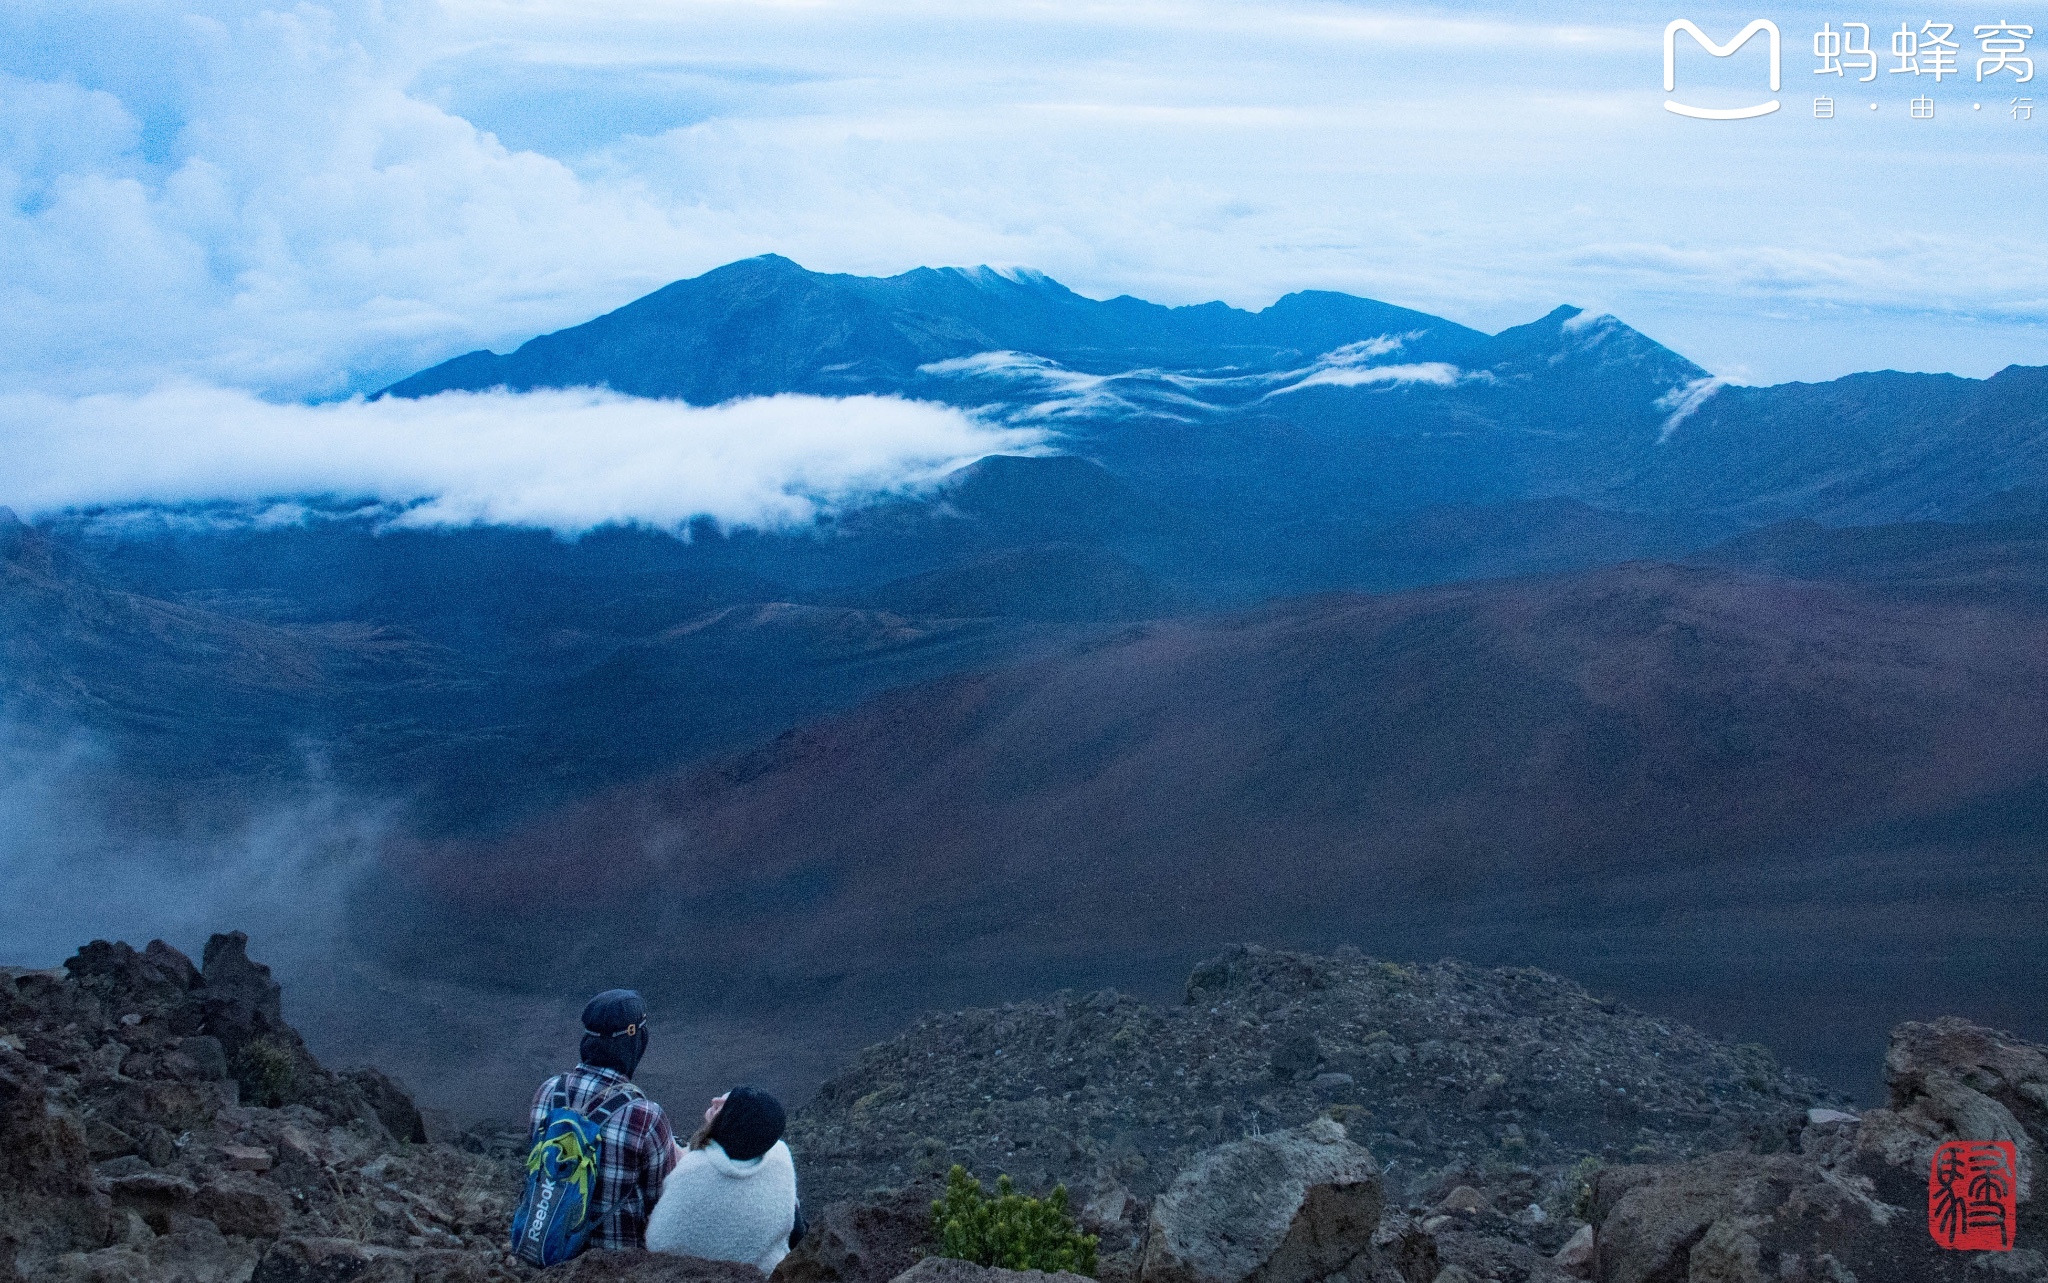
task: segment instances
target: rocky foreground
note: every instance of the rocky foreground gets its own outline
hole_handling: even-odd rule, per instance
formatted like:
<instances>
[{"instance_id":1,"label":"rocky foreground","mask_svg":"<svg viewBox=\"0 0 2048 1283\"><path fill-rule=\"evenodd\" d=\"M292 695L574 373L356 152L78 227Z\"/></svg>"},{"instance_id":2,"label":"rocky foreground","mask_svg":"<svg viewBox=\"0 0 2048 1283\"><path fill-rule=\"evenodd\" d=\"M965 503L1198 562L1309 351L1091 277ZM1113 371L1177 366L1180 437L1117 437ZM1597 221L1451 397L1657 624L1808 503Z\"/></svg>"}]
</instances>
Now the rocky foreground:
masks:
<instances>
[{"instance_id":1,"label":"rocky foreground","mask_svg":"<svg viewBox=\"0 0 2048 1283\"><path fill-rule=\"evenodd\" d=\"M1858 1116L1777 1067L1761 1048L1731 1048L1534 971L1394 967L1352 954L1321 957L1241 947L1195 969L1181 1005L1154 1008L1114 992L937 1016L866 1052L798 1115L790 1133L815 1229L777 1272L776 1283L1044 1283L929 1258L928 1205L938 1176L955 1161L986 1177L1008 1171L1027 1188L1067 1181L1086 1227L1102 1237L1101 1275L1123 1283L1708 1283L1872 1283L2048 1277L2048 1214L2034 1184L2048 1136L2048 1050L1955 1020L1899 1026L1887 1058L1888 1106ZM519 1177L517 1134L432 1144L402 1088L372 1069L328 1071L282 1019L279 988L237 935L214 936L199 968L170 946L92 943L56 971L0 970L0 1283L498 1283L535 1277L501 1252ZM1948 1253L1925 1230L1926 1170L1936 1144L1957 1137L2014 1139L2023 1170L2016 1251ZM761 1281L751 1266L605 1253L545 1273L546 1280Z\"/></svg>"}]
</instances>

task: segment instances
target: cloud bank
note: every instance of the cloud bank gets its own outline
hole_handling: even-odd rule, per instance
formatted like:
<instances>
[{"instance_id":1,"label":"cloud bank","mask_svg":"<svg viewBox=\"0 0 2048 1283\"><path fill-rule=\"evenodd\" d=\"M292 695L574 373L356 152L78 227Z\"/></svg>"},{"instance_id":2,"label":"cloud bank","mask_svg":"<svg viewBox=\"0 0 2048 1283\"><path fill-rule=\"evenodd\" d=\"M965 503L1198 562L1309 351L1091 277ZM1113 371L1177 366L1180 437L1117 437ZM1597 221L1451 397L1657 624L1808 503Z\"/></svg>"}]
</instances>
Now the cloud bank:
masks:
<instances>
[{"instance_id":1,"label":"cloud bank","mask_svg":"<svg viewBox=\"0 0 2048 1283\"><path fill-rule=\"evenodd\" d=\"M1144 414L1183 420L1233 410L1249 403L1318 386L1395 388L1413 384L1447 387L1468 379L1491 380L1489 371L1466 371L1444 362L1374 364L1380 358L1395 355L1420 332L1386 335L1341 346L1299 368L1236 374L1171 371L1147 367L1100 375L1071 369L1050 358L1016 351L992 351L920 365L923 374L979 384L991 401L989 409L1013 423Z\"/></svg>"},{"instance_id":2,"label":"cloud bank","mask_svg":"<svg viewBox=\"0 0 2048 1283\"><path fill-rule=\"evenodd\" d=\"M669 281L771 249L819 270L888 274L921 264L1030 263L1087 294L1258 306L1300 287L1345 289L1500 329L1590 296L1724 375L1813 378L1887 365L1982 374L2048 353L2048 256L2022 216L2048 191L2022 123L1992 110L1909 124L1902 110L1702 132L1660 110L1658 27L1618 0L1552 6L1474 5L1466 16L1302 0L1197 0L1177 5L701 4L205 0L0 6L0 389L139 392L174 377L308 398L370 390L452 355L584 321ZM1943 174L1923 200L1896 200L1899 173Z\"/></svg>"},{"instance_id":3,"label":"cloud bank","mask_svg":"<svg viewBox=\"0 0 2048 1283\"><path fill-rule=\"evenodd\" d=\"M761 529L801 525L826 512L918 488L985 454L1030 452L1046 439L1038 430L990 425L951 407L884 397L826 398L785 394L704 408L589 389L524 393L448 393L430 398L278 405L241 391L178 384L140 395L106 394L75 398L39 393L0 396L0 502L28 516L85 508L322 496L405 506L395 524L430 527L496 524L549 528L568 535L615 522L675 528L697 517Z\"/></svg>"}]
</instances>

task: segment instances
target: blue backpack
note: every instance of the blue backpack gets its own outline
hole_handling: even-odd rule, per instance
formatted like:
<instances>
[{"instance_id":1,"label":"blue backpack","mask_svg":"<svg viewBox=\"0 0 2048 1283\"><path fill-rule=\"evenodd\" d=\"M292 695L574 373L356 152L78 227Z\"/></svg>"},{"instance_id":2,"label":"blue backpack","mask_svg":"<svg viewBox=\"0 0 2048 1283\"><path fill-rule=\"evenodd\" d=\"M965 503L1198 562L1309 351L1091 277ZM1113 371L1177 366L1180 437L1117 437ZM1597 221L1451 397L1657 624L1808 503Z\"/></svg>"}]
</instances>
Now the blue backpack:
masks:
<instances>
[{"instance_id":1,"label":"blue backpack","mask_svg":"<svg viewBox=\"0 0 2048 1283\"><path fill-rule=\"evenodd\" d=\"M619 1106L639 1096L630 1085L604 1098L587 1115L569 1107L567 1086L559 1084L528 1156L526 1185L511 1226L512 1255L540 1268L566 1261L582 1251L601 1220L593 1205L602 1157L602 1129Z\"/></svg>"}]
</instances>

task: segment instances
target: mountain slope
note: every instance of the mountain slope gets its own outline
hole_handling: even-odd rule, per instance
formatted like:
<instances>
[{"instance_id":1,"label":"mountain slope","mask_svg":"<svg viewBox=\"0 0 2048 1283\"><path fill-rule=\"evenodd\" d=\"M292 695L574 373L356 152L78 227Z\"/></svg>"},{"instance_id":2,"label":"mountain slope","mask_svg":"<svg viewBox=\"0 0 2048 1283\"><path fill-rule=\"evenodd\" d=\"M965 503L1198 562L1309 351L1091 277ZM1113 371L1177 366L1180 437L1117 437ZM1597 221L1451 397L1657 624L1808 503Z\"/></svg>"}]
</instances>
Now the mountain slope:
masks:
<instances>
[{"instance_id":1,"label":"mountain slope","mask_svg":"<svg viewBox=\"0 0 2048 1283\"><path fill-rule=\"evenodd\" d=\"M679 1005L877 1011L998 996L1016 985L1165 978L1219 940L1250 937L1305 946L1347 940L1391 956L1557 964L1711 1026L1776 1039L1810 1070L1860 1073L1887 1024L1943 995L1967 990L1989 1018L2024 1026L2043 995L2025 964L2043 905L2041 851L2031 837L2048 808L2048 614L1984 601L1901 601L1843 585L1637 563L1573 576L1438 588L1386 598L1327 596L1233 617L1151 624L1056 660L906 689L733 760L596 799L496 843L419 847L394 863L380 901L418 909L379 926L384 953L406 965L521 983L505 966L538 914L564 930L563 905L528 889L571 878L631 889L593 912L609 923L604 959ZM411 943L454 929L472 943L466 961L419 953Z\"/></svg>"},{"instance_id":2,"label":"mountain slope","mask_svg":"<svg viewBox=\"0 0 2048 1283\"><path fill-rule=\"evenodd\" d=\"M1436 359L1462 351L1483 336L1439 318L1347 295L1313 292L1291 295L1262 312L1248 313L1217 304L1171 309L1125 297L1098 303L1039 275L924 268L882 279L812 273L777 255L764 255L680 281L586 324L531 340L509 355L473 352L393 384L388 395L419 396L452 389L607 386L622 392L709 404L739 396L784 392L892 391L914 381L921 365L997 350L1023 350L1107 374L1136 365L1270 367L1290 359L1298 362L1347 343L1420 329L1430 341L1416 346Z\"/></svg>"},{"instance_id":3,"label":"mountain slope","mask_svg":"<svg viewBox=\"0 0 2048 1283\"><path fill-rule=\"evenodd\" d=\"M1247 528L1255 541L1285 514L1306 510L1377 524L1430 505L1570 498L1604 508L1749 526L1802 516L1838 523L1960 518L1999 493L2048 484L2048 369L2012 368L1987 381L1877 371L1818 385L1734 388L1614 318L1566 307L1491 337L1423 313L1332 292L1294 293L1255 313L1212 303L1171 309L1131 299L1089 300L1039 274L924 268L885 279L819 274L770 254L678 282L583 325L534 339L507 355L473 352L393 384L388 394L415 397L452 389L608 386L623 392L703 403L782 392L912 395L1057 429L1063 445L1209 519Z\"/></svg>"}]
</instances>

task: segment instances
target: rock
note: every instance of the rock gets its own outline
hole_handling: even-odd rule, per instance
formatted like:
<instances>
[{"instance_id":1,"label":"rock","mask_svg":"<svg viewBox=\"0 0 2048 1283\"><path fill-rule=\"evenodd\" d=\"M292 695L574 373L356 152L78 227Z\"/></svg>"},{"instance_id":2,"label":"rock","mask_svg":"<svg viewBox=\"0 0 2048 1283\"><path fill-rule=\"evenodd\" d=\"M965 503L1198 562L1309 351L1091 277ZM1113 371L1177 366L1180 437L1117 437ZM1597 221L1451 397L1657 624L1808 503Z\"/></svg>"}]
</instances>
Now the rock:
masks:
<instances>
[{"instance_id":1,"label":"rock","mask_svg":"<svg viewBox=\"0 0 2048 1283\"><path fill-rule=\"evenodd\" d=\"M261 1251L256 1245L228 1239L206 1222L192 1222L161 1238L143 1226L139 1235L130 1234L125 1242L96 1252L68 1254L52 1261L40 1275L51 1283L246 1283Z\"/></svg>"},{"instance_id":2,"label":"rock","mask_svg":"<svg viewBox=\"0 0 2048 1283\"><path fill-rule=\"evenodd\" d=\"M223 1145L220 1149L221 1159L229 1171L266 1172L273 1167L273 1158L269 1151L260 1147L231 1145Z\"/></svg>"},{"instance_id":3,"label":"rock","mask_svg":"<svg viewBox=\"0 0 2048 1283\"><path fill-rule=\"evenodd\" d=\"M931 1204L939 1191L933 1186L917 1186L872 1200L831 1202L811 1217L808 1231L774 1271L773 1283L885 1283L907 1270L936 1246L930 1238Z\"/></svg>"},{"instance_id":4,"label":"rock","mask_svg":"<svg viewBox=\"0 0 2048 1283\"><path fill-rule=\"evenodd\" d=\"M151 1170L116 1176L106 1182L108 1192L118 1204L137 1207L146 1213L184 1207L196 1197L198 1190L194 1182L175 1174Z\"/></svg>"},{"instance_id":5,"label":"rock","mask_svg":"<svg viewBox=\"0 0 2048 1283\"><path fill-rule=\"evenodd\" d=\"M1442 1268L1432 1283L1482 1283L1477 1277L1459 1265L1449 1265Z\"/></svg>"},{"instance_id":6,"label":"rock","mask_svg":"<svg viewBox=\"0 0 2048 1283\"><path fill-rule=\"evenodd\" d=\"M0 1283L59 1278L111 1283L246 1283L266 1256L272 1273L292 1277L346 1276L420 1283L512 1283L522 1277L497 1251L519 1185L518 1156L396 1143L388 1132L409 1130L410 1103L391 1081L376 1074L333 1075L319 1065L290 1026L271 1022L280 1000L265 970L245 957L240 937L219 937L207 956L221 983L215 993L183 955L159 942L140 952L120 943L94 942L59 972L0 968L0 1242ZM239 1102L221 1035L201 1029L211 1017L231 1039L238 1031L275 1053L270 1066L288 1073L296 1103ZM308 1247L320 1235L342 1235L362 1250ZM272 1253L261 1248L289 1228L299 1246Z\"/></svg>"},{"instance_id":7,"label":"rock","mask_svg":"<svg viewBox=\"0 0 2048 1283\"><path fill-rule=\"evenodd\" d=\"M339 1077L360 1090L373 1113L396 1140L412 1143L427 1143L428 1135L424 1118L411 1097L396 1081L373 1067L361 1066L341 1071Z\"/></svg>"},{"instance_id":8,"label":"rock","mask_svg":"<svg viewBox=\"0 0 2048 1283\"><path fill-rule=\"evenodd\" d=\"M1563 1270L1579 1278L1590 1278L1595 1259L1593 1226L1583 1224L1553 1257L1553 1263Z\"/></svg>"},{"instance_id":9,"label":"rock","mask_svg":"<svg viewBox=\"0 0 2048 1283\"><path fill-rule=\"evenodd\" d=\"M153 1165L160 1167L168 1166L176 1159L179 1145L168 1129L156 1123L145 1123L140 1129L136 1147L138 1155Z\"/></svg>"},{"instance_id":10,"label":"rock","mask_svg":"<svg viewBox=\"0 0 2048 1283\"><path fill-rule=\"evenodd\" d=\"M1288 1079L1304 1077L1310 1074L1322 1060L1318 1041L1312 1034L1300 1033L1282 1040L1275 1048L1270 1059L1271 1072L1277 1077Z\"/></svg>"},{"instance_id":11,"label":"rock","mask_svg":"<svg viewBox=\"0 0 2048 1283\"><path fill-rule=\"evenodd\" d=\"M269 1238L281 1233L291 1209L290 1200L276 1184L248 1174L236 1172L217 1176L200 1187L193 1202L193 1212L213 1222L226 1234L252 1238Z\"/></svg>"},{"instance_id":12,"label":"rock","mask_svg":"<svg viewBox=\"0 0 2048 1283\"><path fill-rule=\"evenodd\" d=\"M1439 1251L1436 1239L1417 1222L1404 1215L1385 1216L1370 1240L1384 1276L1388 1270L1402 1283L1423 1283L1434 1278L1439 1271Z\"/></svg>"},{"instance_id":13,"label":"rock","mask_svg":"<svg viewBox=\"0 0 2048 1283\"><path fill-rule=\"evenodd\" d=\"M763 1283L764 1275L751 1265L636 1251L593 1251L532 1277L552 1283Z\"/></svg>"},{"instance_id":14,"label":"rock","mask_svg":"<svg viewBox=\"0 0 2048 1283\"><path fill-rule=\"evenodd\" d=\"M1927 1234L1924 1168L1910 1174L1892 1170L1882 1182L1867 1174L1875 1154L1852 1146L1829 1156L1728 1153L1672 1167L1625 1170L1610 1183L1606 1172L1595 1178L1596 1227L1593 1277L1603 1283L1662 1283L1666 1280L1712 1280L1716 1283L1828 1283L1853 1278L1859 1283L1940 1283L1985 1277L1972 1260L1989 1254L1946 1251ZM2026 1261L2015 1251L1996 1264L2011 1277L2048 1280L2048 1265ZM1871 1111L1859 1132L1866 1132L1887 1111ZM2024 1221L2018 1241L2029 1241Z\"/></svg>"},{"instance_id":15,"label":"rock","mask_svg":"<svg viewBox=\"0 0 2048 1283\"><path fill-rule=\"evenodd\" d=\"M1301 1129L1224 1144L1197 1157L1153 1204L1149 1237L1141 1272L1144 1283L1308 1283L1348 1271L1355 1282L1377 1265L1372 1243L1383 1203L1377 1163L1365 1149L1349 1141L1341 1125L1320 1119Z\"/></svg>"},{"instance_id":16,"label":"rock","mask_svg":"<svg viewBox=\"0 0 2048 1283\"><path fill-rule=\"evenodd\" d=\"M63 965L68 976L120 1016L116 1024L140 1025L146 1017L180 1025L173 1033L194 1032L186 1015L188 993L199 985L201 976L184 954L158 939L139 953L126 943L97 940L85 946Z\"/></svg>"},{"instance_id":17,"label":"rock","mask_svg":"<svg viewBox=\"0 0 2048 1283\"><path fill-rule=\"evenodd\" d=\"M95 1160L102 1160L136 1153L138 1145L134 1137L100 1117L86 1119L83 1129L84 1139L90 1156Z\"/></svg>"},{"instance_id":18,"label":"rock","mask_svg":"<svg viewBox=\"0 0 2048 1283\"><path fill-rule=\"evenodd\" d=\"M264 1252L249 1283L412 1283L413 1270L405 1252L334 1238L283 1238Z\"/></svg>"},{"instance_id":19,"label":"rock","mask_svg":"<svg viewBox=\"0 0 2048 1283\"><path fill-rule=\"evenodd\" d=\"M151 1171L153 1166L145 1159L135 1154L128 1154L101 1161L94 1166L101 1181L105 1182L120 1177Z\"/></svg>"},{"instance_id":20,"label":"rock","mask_svg":"<svg viewBox=\"0 0 2048 1283\"><path fill-rule=\"evenodd\" d=\"M181 1040L176 1052L191 1063L194 1076L201 1081L217 1081L228 1077L228 1065L224 1049L218 1038L205 1035L195 1035Z\"/></svg>"},{"instance_id":21,"label":"rock","mask_svg":"<svg viewBox=\"0 0 2048 1283\"><path fill-rule=\"evenodd\" d=\"M1438 1255L1444 1267L1456 1267L1477 1280L1516 1280L1520 1283L1571 1283L1573 1276L1528 1245L1456 1226L1437 1236Z\"/></svg>"},{"instance_id":22,"label":"rock","mask_svg":"<svg viewBox=\"0 0 2048 1283\"><path fill-rule=\"evenodd\" d=\"M1201 1153L1244 1136L1299 1126L1336 1107L1361 1106L1339 1120L1383 1161L1382 1183L1397 1201L1439 1196L1445 1178L1480 1154L1499 1155L1521 1168L1567 1167L1589 1154L1615 1161L1636 1149L1686 1159L1776 1136L1787 1149L1809 1106L1833 1103L1816 1084L1785 1072L1756 1050L1723 1045L1675 1022L1600 1004L1575 983L1529 969L1484 969L1451 962L1416 968L1366 958L1235 947L1193 968L1182 1003L1155 1005L1109 991L932 1015L863 1053L791 1118L789 1144L805 1160L805 1193L823 1204L960 1163L984 1177L1007 1171L1023 1188L1092 1190L1106 1169L1140 1202L1150 1202Z\"/></svg>"},{"instance_id":23,"label":"rock","mask_svg":"<svg viewBox=\"0 0 2048 1283\"><path fill-rule=\"evenodd\" d=\"M1491 1209L1491 1204L1479 1191L1467 1185L1460 1185L1449 1192L1437 1205L1440 1212L1474 1214Z\"/></svg>"},{"instance_id":24,"label":"rock","mask_svg":"<svg viewBox=\"0 0 2048 1283\"><path fill-rule=\"evenodd\" d=\"M896 1277L896 1283L1086 1283L1085 1277L1064 1271L1048 1272L1033 1270L1019 1271L981 1266L967 1261L929 1255Z\"/></svg>"},{"instance_id":25,"label":"rock","mask_svg":"<svg viewBox=\"0 0 2048 1283\"><path fill-rule=\"evenodd\" d=\"M2013 1140L2018 1151L2020 1199L2031 1202L2033 1181L2048 1139L2048 1048L2025 1043L2009 1035L1951 1017L1929 1023L1907 1022L1894 1029L1886 1057L1888 1108L1910 1126L1917 1125L1943 1139Z\"/></svg>"}]
</instances>

